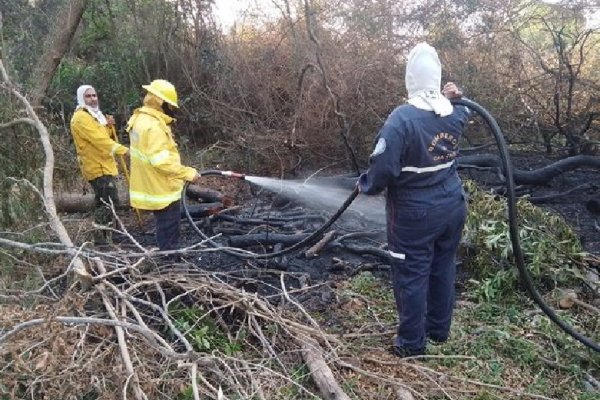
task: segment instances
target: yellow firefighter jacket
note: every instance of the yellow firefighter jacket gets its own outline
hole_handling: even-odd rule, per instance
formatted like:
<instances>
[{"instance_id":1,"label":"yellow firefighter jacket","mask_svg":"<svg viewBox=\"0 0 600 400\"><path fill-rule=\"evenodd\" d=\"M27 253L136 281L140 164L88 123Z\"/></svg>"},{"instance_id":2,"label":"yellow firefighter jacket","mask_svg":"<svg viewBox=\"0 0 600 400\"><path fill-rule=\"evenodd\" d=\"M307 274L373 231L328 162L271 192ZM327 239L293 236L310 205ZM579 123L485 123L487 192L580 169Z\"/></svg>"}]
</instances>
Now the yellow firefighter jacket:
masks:
<instances>
[{"instance_id":1,"label":"yellow firefighter jacket","mask_svg":"<svg viewBox=\"0 0 600 400\"><path fill-rule=\"evenodd\" d=\"M120 155L126 154L128 150L125 146L120 145L111 138L111 128L101 124L84 108L79 108L74 113L70 123L71 131L75 144L79 163L83 177L88 181L93 180L101 176L107 175L116 176L118 172L114 156L115 154Z\"/></svg>"},{"instance_id":2,"label":"yellow firefighter jacket","mask_svg":"<svg viewBox=\"0 0 600 400\"><path fill-rule=\"evenodd\" d=\"M180 199L184 181L192 181L198 173L195 169L181 164L180 156L169 125L174 120L162 112L148 106L144 106L135 110L128 123L127 130L130 136L130 154L131 164L130 187L130 202L132 207L145 210L159 210Z\"/></svg>"}]
</instances>

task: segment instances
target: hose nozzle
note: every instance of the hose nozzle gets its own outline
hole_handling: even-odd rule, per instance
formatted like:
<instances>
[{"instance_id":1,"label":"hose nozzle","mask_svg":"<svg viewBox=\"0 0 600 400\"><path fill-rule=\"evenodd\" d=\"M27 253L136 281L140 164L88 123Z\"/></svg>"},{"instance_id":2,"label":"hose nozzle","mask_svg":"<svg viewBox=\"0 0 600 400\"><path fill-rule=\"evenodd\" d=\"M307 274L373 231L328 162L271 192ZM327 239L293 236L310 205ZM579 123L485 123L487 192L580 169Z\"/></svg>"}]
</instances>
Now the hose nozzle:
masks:
<instances>
[{"instance_id":1,"label":"hose nozzle","mask_svg":"<svg viewBox=\"0 0 600 400\"><path fill-rule=\"evenodd\" d=\"M227 176L238 179L243 180L245 179L245 175L243 174L231 171L224 171L223 170L222 175Z\"/></svg>"},{"instance_id":2,"label":"hose nozzle","mask_svg":"<svg viewBox=\"0 0 600 400\"><path fill-rule=\"evenodd\" d=\"M211 170L204 170L199 173L201 177L202 176L217 175L230 177L239 179L243 180L245 179L245 175L243 174L231 171Z\"/></svg>"}]
</instances>

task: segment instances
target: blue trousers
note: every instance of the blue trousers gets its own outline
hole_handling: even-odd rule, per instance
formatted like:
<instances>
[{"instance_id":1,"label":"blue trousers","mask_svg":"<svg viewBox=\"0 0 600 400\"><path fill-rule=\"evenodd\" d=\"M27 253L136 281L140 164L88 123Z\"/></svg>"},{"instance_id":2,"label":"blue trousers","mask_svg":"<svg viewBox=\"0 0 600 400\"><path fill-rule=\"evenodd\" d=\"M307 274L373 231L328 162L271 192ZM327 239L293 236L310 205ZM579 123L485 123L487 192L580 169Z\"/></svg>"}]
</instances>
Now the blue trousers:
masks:
<instances>
[{"instance_id":1,"label":"blue trousers","mask_svg":"<svg viewBox=\"0 0 600 400\"><path fill-rule=\"evenodd\" d=\"M163 209L154 211L155 222L156 226L156 238L158 246L161 251L174 250L178 249L179 245L180 231L180 220L181 216L180 205L180 200L172 203Z\"/></svg>"},{"instance_id":2,"label":"blue trousers","mask_svg":"<svg viewBox=\"0 0 600 400\"><path fill-rule=\"evenodd\" d=\"M399 326L394 345L399 347L414 350L425 348L427 336L440 342L448 338L454 306L456 265L455 258L466 216L466 202L461 186L450 183L432 188L403 191L401 195L388 193L387 213L388 235L388 245L391 256L391 276L399 319Z\"/></svg>"}]
</instances>

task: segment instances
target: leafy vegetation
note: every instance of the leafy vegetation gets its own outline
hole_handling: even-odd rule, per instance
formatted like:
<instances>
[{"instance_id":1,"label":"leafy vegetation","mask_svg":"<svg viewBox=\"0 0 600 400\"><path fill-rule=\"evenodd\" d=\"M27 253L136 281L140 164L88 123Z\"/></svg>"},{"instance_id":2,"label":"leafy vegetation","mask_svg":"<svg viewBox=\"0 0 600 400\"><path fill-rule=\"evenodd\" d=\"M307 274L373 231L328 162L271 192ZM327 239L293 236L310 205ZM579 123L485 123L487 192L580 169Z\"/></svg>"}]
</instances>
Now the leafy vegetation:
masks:
<instances>
[{"instance_id":1,"label":"leafy vegetation","mask_svg":"<svg viewBox=\"0 0 600 400\"><path fill-rule=\"evenodd\" d=\"M201 308L190 308L179 305L175 305L170 312L174 319L175 326L178 330L183 333L188 340L193 346L195 351L202 352L208 352L217 351L223 354L231 356L237 352L242 350L239 343L230 339L225 335L211 316L207 315L206 311Z\"/></svg>"},{"instance_id":2,"label":"leafy vegetation","mask_svg":"<svg viewBox=\"0 0 600 400\"><path fill-rule=\"evenodd\" d=\"M518 287L518 272L514 267L514 262L509 234L506 202L498 196L480 189L471 181L466 181L465 186L469 194L469 211L464 233L464 241L470 256L465 260L467 270L472 274L471 287L481 297L488 301L493 301L509 297ZM583 277L580 272L584 254L578 237L561 217L531 204L525 198L519 200L517 204L519 219L519 238L530 274L537 282L548 290L563 286L581 285Z\"/></svg>"}]
</instances>

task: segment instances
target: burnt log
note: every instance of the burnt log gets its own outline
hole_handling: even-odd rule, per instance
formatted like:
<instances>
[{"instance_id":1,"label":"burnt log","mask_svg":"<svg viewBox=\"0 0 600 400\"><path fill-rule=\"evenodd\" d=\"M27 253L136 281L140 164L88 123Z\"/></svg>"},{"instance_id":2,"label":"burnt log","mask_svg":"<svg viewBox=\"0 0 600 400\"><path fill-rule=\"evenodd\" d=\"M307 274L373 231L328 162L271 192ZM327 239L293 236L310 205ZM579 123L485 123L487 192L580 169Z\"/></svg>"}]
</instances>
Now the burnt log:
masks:
<instances>
[{"instance_id":1,"label":"burnt log","mask_svg":"<svg viewBox=\"0 0 600 400\"><path fill-rule=\"evenodd\" d=\"M56 202L57 212L67 213L90 212L95 206L95 200L93 195L69 195L62 197L57 197ZM200 204L187 206L192 218L201 218L216 214L224 209L221 203L204 203ZM118 210L126 210L130 208L128 196L122 196L120 193L120 202L118 207L115 208ZM185 213L182 207L181 212L181 217L185 218Z\"/></svg>"},{"instance_id":2,"label":"burnt log","mask_svg":"<svg viewBox=\"0 0 600 400\"><path fill-rule=\"evenodd\" d=\"M390 257L389 252L381 249L377 247L369 246L361 246L349 244L343 244L337 241L329 244L326 249L330 248L335 249L342 249L351 253L362 256L369 255L374 256L378 258L382 261L386 263L390 263Z\"/></svg>"},{"instance_id":3,"label":"burnt log","mask_svg":"<svg viewBox=\"0 0 600 400\"><path fill-rule=\"evenodd\" d=\"M566 172L582 168L591 168L600 170L600 157L596 156L580 155L559 160L551 164L541 168L529 171L513 168L515 183L519 185L541 185L545 184L553 178ZM500 157L495 155L488 154L484 155L478 155L462 156L457 159L459 169L465 169L471 166L493 168L502 171L502 165Z\"/></svg>"},{"instance_id":4,"label":"burnt log","mask_svg":"<svg viewBox=\"0 0 600 400\"><path fill-rule=\"evenodd\" d=\"M87 212L92 210L95 206L95 200L93 194L84 195L69 193L58 194L55 200L57 212L68 213ZM125 209L129 208L129 197L119 193L120 203L118 209Z\"/></svg>"},{"instance_id":5,"label":"burnt log","mask_svg":"<svg viewBox=\"0 0 600 400\"><path fill-rule=\"evenodd\" d=\"M559 160L547 166L534 170L530 171L514 168L515 183L525 185L541 185L546 183L553 178L563 173L581 168L590 168L600 170L600 157L589 155L579 155ZM500 157L494 154L483 154L479 155L464 155L457 158L458 169L477 168L489 168L502 172L502 165ZM344 189L353 190L359 177L347 175L336 175L338 176L318 177L319 183L324 183L331 187Z\"/></svg>"},{"instance_id":6,"label":"burnt log","mask_svg":"<svg viewBox=\"0 0 600 400\"><path fill-rule=\"evenodd\" d=\"M577 191L591 189L589 188L594 188L594 185L588 183L580 185L563 192L546 195L540 196L532 196L527 199L534 204L541 204L552 201L559 198L567 196Z\"/></svg>"},{"instance_id":7,"label":"burnt log","mask_svg":"<svg viewBox=\"0 0 600 400\"><path fill-rule=\"evenodd\" d=\"M211 207L215 209L215 213L232 204L231 200L219 192L211 189L201 188L193 186L189 186L186 194L193 199L207 204L200 208L196 208L195 204L188 207L195 210L192 214L203 213L206 207ZM57 194L55 199L56 203L57 212L69 213L86 212L92 210L95 206L95 201L93 193L83 195L78 193L73 193L65 192ZM118 209L124 210L129 208L129 193L125 190L120 190L119 195L120 203ZM196 216L200 217L200 215L191 215Z\"/></svg>"},{"instance_id":8,"label":"burnt log","mask_svg":"<svg viewBox=\"0 0 600 400\"><path fill-rule=\"evenodd\" d=\"M304 215L292 216L273 216L266 218L270 221L285 222L295 222L300 221L305 222L311 220L323 221L327 221L327 217L323 215L314 214L302 214Z\"/></svg>"},{"instance_id":9,"label":"burnt log","mask_svg":"<svg viewBox=\"0 0 600 400\"><path fill-rule=\"evenodd\" d=\"M279 227L283 226L283 222L275 222L270 219L248 218L239 217L235 217L227 215L215 215L214 220L220 220L237 224L242 225L257 225L259 226L264 225L268 225L274 227Z\"/></svg>"}]
</instances>

